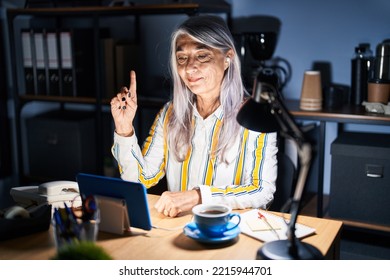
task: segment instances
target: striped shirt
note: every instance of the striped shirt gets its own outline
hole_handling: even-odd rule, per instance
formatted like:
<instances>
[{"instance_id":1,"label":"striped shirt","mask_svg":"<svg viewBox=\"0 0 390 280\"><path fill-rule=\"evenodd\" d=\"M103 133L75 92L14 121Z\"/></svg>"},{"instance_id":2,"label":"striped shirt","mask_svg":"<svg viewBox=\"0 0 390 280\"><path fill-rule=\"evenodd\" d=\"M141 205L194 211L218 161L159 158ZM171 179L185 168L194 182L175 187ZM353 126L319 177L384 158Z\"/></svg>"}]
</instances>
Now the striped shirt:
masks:
<instances>
[{"instance_id":1,"label":"striped shirt","mask_svg":"<svg viewBox=\"0 0 390 280\"><path fill-rule=\"evenodd\" d=\"M160 179L166 176L169 191L173 192L190 190L196 188L200 189L203 203L219 203L226 204L235 209L254 208L265 208L273 199L277 174L277 155L276 133L260 133L248 130L242 127L238 136L234 139L234 143L227 152L227 163L218 162L218 158L213 157L210 153L217 144L218 137L223 117L223 111L220 107L211 115L204 120L194 108L193 123L195 130L187 156L183 162L178 162L168 148L164 130L167 126L169 112L172 107L167 103L157 116L142 149L140 148L135 134L130 137L122 137L114 132L114 143L112 147L112 153L118 163L122 180L142 182L148 189L157 184Z\"/></svg>"}]
</instances>

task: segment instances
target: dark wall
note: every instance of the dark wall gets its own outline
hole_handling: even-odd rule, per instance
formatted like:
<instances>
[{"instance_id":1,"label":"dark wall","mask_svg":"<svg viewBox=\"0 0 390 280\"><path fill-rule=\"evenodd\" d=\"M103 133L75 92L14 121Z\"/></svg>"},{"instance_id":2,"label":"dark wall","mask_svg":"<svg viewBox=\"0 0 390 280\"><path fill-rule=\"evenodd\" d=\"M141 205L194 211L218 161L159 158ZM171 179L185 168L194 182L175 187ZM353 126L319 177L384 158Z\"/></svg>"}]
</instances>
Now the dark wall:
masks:
<instances>
[{"instance_id":1,"label":"dark wall","mask_svg":"<svg viewBox=\"0 0 390 280\"><path fill-rule=\"evenodd\" d=\"M2 41L0 45L0 178L2 178L11 175L11 156L10 137L10 133L8 117L7 108L7 89L6 82L7 78L6 73L4 46ZM0 22L0 38L3 38L3 28Z\"/></svg>"}]
</instances>

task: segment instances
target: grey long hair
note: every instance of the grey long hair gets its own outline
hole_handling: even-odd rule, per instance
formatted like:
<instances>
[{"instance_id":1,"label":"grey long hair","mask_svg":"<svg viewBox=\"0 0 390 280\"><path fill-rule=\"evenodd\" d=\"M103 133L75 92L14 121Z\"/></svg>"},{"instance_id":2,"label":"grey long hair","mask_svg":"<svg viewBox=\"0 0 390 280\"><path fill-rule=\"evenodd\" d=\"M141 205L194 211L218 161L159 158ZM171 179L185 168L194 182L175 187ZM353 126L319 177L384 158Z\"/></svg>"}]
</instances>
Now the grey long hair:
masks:
<instances>
[{"instance_id":1,"label":"grey long hair","mask_svg":"<svg viewBox=\"0 0 390 280\"><path fill-rule=\"evenodd\" d=\"M228 27L223 19L216 16L207 15L203 16L195 16L190 18L180 25L178 29L172 34L170 66L171 74L173 82L173 113L170 118L168 125L169 152L173 152L177 161L184 161L191 143L191 140L194 130L192 123L192 117L194 102L196 97L185 85L178 74L176 56L176 43L179 36L185 34L190 36L195 40L214 49L219 49L224 55L231 49L234 53L230 65L225 72L221 87L220 101L224 114L222 127L220 132L217 150L213 151L220 161L226 161L225 152L231 146L239 131L240 127L236 120L236 116L239 108L243 100L244 92L244 88L241 77L241 68L239 58L237 54L232 36Z\"/></svg>"}]
</instances>

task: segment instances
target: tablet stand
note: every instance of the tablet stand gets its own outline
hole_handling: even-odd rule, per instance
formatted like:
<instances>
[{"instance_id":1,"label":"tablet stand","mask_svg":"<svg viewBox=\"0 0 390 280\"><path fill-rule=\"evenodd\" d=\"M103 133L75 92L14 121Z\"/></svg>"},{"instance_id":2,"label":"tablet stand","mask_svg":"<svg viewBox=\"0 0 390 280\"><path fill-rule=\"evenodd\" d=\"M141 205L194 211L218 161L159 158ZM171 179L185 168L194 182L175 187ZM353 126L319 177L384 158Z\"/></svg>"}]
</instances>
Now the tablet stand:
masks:
<instances>
[{"instance_id":1,"label":"tablet stand","mask_svg":"<svg viewBox=\"0 0 390 280\"><path fill-rule=\"evenodd\" d=\"M97 201L100 212L100 218L99 231L103 231L107 232L121 235L125 232L130 232L130 224L129 217L126 205L126 201L123 199L97 195L94 197Z\"/></svg>"}]
</instances>

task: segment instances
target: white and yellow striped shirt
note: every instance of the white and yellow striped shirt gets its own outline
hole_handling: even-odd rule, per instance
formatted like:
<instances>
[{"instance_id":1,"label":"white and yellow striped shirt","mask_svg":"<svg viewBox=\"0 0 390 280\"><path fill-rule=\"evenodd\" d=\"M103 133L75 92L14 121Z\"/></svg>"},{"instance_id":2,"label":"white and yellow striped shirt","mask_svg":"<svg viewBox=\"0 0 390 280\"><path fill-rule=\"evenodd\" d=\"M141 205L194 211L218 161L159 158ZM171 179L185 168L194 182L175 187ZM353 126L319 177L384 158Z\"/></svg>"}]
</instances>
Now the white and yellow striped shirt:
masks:
<instances>
[{"instance_id":1,"label":"white and yellow striped shirt","mask_svg":"<svg viewBox=\"0 0 390 280\"><path fill-rule=\"evenodd\" d=\"M227 152L227 163L222 163L210 155L216 143L223 116L221 107L204 120L195 110L194 117L195 132L192 139L191 146L186 158L183 162L178 162L169 151L164 131L167 125L168 115L172 107L167 103L157 116L142 149L139 146L135 134L130 137L122 137L114 132L114 142L112 152L119 165L120 173L123 180L140 182L149 188L157 184L160 179L165 175L167 180L168 190L173 192L189 190L196 188L200 188L203 203L221 203L229 205L235 209L266 207L273 199L273 195L276 189L275 184L277 173L277 155L276 133L259 133L242 128L231 147Z\"/></svg>"}]
</instances>

